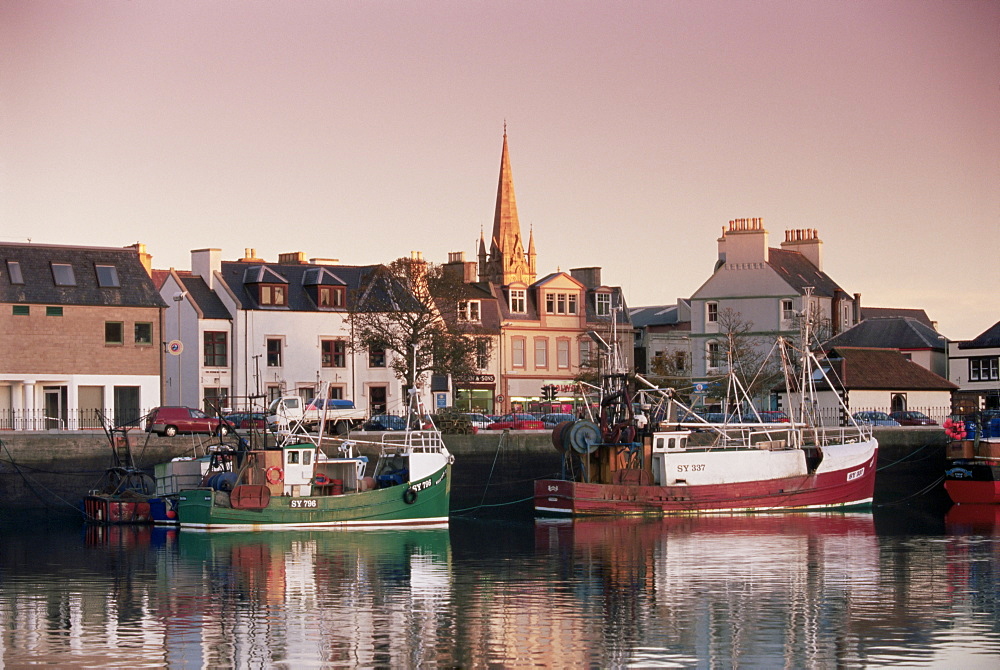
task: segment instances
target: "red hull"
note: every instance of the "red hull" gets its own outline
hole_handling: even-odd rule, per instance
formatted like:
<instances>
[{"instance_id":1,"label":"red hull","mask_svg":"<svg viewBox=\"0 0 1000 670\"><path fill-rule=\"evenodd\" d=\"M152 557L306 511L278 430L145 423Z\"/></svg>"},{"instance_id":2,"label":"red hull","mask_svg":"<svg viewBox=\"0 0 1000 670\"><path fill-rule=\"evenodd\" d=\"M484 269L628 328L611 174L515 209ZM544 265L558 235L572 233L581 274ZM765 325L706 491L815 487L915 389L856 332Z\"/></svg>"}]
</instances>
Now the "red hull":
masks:
<instances>
[{"instance_id":1,"label":"red hull","mask_svg":"<svg viewBox=\"0 0 1000 670\"><path fill-rule=\"evenodd\" d=\"M876 453L864 467L864 475L851 479L857 472L857 466L820 474L740 483L687 486L671 486L585 483L559 480L540 480L535 482L535 509L536 513L557 516L600 515L651 515L798 510L861 507L870 506L874 492Z\"/></svg>"},{"instance_id":2,"label":"red hull","mask_svg":"<svg viewBox=\"0 0 1000 670\"><path fill-rule=\"evenodd\" d=\"M152 523L152 517L149 503L144 500L124 500L106 496L91 495L84 498L84 510L88 521L103 524L137 524Z\"/></svg>"},{"instance_id":3,"label":"red hull","mask_svg":"<svg viewBox=\"0 0 1000 670\"><path fill-rule=\"evenodd\" d=\"M993 504L1000 503L1000 481L945 480L944 486L953 502L959 504Z\"/></svg>"}]
</instances>

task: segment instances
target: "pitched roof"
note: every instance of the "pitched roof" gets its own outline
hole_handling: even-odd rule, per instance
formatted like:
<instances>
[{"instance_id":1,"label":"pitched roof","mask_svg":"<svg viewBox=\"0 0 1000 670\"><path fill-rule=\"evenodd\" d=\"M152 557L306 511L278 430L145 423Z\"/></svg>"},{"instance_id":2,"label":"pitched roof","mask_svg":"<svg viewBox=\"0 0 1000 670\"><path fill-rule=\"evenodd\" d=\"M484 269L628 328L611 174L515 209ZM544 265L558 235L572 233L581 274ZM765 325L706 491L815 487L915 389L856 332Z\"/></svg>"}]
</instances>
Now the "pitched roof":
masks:
<instances>
[{"instance_id":1,"label":"pitched roof","mask_svg":"<svg viewBox=\"0 0 1000 670\"><path fill-rule=\"evenodd\" d=\"M678 305L670 305L635 307L630 309L629 312L633 325L638 328L650 326L669 325L673 325L679 323L679 316Z\"/></svg>"},{"instance_id":2,"label":"pitched roof","mask_svg":"<svg viewBox=\"0 0 1000 670\"><path fill-rule=\"evenodd\" d=\"M935 324L929 319L924 309L894 308L883 308L869 307L861 306L861 319L889 318L908 317L916 320L933 329Z\"/></svg>"},{"instance_id":3,"label":"pitched roof","mask_svg":"<svg viewBox=\"0 0 1000 670\"><path fill-rule=\"evenodd\" d=\"M806 287L813 287L813 294L819 296L832 297L838 292L844 293L842 289L824 272L820 270L800 252L786 250L778 248L769 248L768 264L780 277L800 294L804 294Z\"/></svg>"},{"instance_id":4,"label":"pitched roof","mask_svg":"<svg viewBox=\"0 0 1000 670\"><path fill-rule=\"evenodd\" d=\"M866 319L824 343L824 348L843 346L852 347L866 347L903 350L922 350L931 349L943 351L947 349L947 340L931 327L913 318L903 317L899 318L880 318Z\"/></svg>"},{"instance_id":5,"label":"pitched roof","mask_svg":"<svg viewBox=\"0 0 1000 670\"><path fill-rule=\"evenodd\" d=\"M94 247L13 243L0 243L0 302L36 304L141 307L165 307L152 279L143 265L135 248ZM53 273L52 263L71 265L74 282L72 285L57 285ZM97 266L113 266L119 286L100 286ZM18 263L23 283L13 283L10 273L10 261Z\"/></svg>"},{"instance_id":6,"label":"pitched roof","mask_svg":"<svg viewBox=\"0 0 1000 670\"><path fill-rule=\"evenodd\" d=\"M288 286L287 306L263 308L270 311L317 311L316 305L304 288L316 278L316 265L302 263L290 264L264 263L249 263L237 261L222 261L221 266L221 274L242 309L260 309L256 290L247 290L251 286L255 286L257 282L270 283L280 283ZM349 300L352 291L357 290L364 280L377 266L348 266L338 265L329 267L330 272L347 287ZM329 282L323 281L324 286Z\"/></svg>"},{"instance_id":7,"label":"pitched roof","mask_svg":"<svg viewBox=\"0 0 1000 670\"><path fill-rule=\"evenodd\" d=\"M846 347L842 346L828 351L827 357L839 376L844 387L849 390L892 390L897 391L936 390L945 391L956 390L958 386L906 358L896 350L888 349Z\"/></svg>"},{"instance_id":8,"label":"pitched roof","mask_svg":"<svg viewBox=\"0 0 1000 670\"><path fill-rule=\"evenodd\" d=\"M231 320L231 315L216 293L210 289L202 277L187 273L177 273L183 287L201 311L203 319L226 319Z\"/></svg>"},{"instance_id":9,"label":"pitched roof","mask_svg":"<svg viewBox=\"0 0 1000 670\"><path fill-rule=\"evenodd\" d=\"M991 348L1000 348L1000 322L998 322L991 327L972 340L961 342L958 346L959 349Z\"/></svg>"}]
</instances>

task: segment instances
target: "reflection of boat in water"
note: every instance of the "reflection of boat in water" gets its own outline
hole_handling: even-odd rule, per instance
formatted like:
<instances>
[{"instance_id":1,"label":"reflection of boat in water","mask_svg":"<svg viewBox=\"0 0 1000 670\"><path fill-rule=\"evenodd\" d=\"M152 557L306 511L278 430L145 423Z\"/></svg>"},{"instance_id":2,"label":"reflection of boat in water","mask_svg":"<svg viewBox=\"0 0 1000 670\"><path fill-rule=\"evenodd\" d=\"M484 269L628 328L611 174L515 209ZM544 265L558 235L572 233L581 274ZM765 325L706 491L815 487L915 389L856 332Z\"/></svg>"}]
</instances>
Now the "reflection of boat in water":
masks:
<instances>
[{"instance_id":1,"label":"reflection of boat in water","mask_svg":"<svg viewBox=\"0 0 1000 670\"><path fill-rule=\"evenodd\" d=\"M658 395L661 401L650 418L636 412L635 399L614 336L611 344L603 343L609 373L602 376L599 419L560 423L553 431L553 445L564 454L561 477L535 481L534 504L536 514L558 516L612 515L616 516L808 510L870 506L873 497L878 447L869 427L856 424L841 400L841 413L850 426L823 427L812 399L818 380L833 387L831 377L808 348L802 347L799 371L793 369L790 343L779 337L777 350L788 396L798 406L789 408L792 421L768 423L756 409L730 354L726 407L734 407L736 415L724 414L721 423L709 422L680 402L673 388L642 391L648 397ZM807 329L802 341L809 342ZM710 440L695 439L710 435Z\"/></svg>"},{"instance_id":2,"label":"reflection of boat in water","mask_svg":"<svg viewBox=\"0 0 1000 670\"><path fill-rule=\"evenodd\" d=\"M963 535L972 534L993 535L1000 534L1000 505L994 504L956 504L951 507L945 516L945 525L949 533Z\"/></svg>"},{"instance_id":3,"label":"reflection of boat in water","mask_svg":"<svg viewBox=\"0 0 1000 670\"><path fill-rule=\"evenodd\" d=\"M944 423L945 432L952 440L947 446L948 465L945 474L944 487L953 502L961 505L970 504L1000 504L1000 417L984 421L977 415L947 419Z\"/></svg>"},{"instance_id":4,"label":"reflection of boat in water","mask_svg":"<svg viewBox=\"0 0 1000 670\"><path fill-rule=\"evenodd\" d=\"M391 589L404 588L415 594L442 594L448 591L451 566L450 536L447 528L407 528L373 529L361 533L348 529L287 530L280 533L241 532L213 533L179 532L177 538L178 553L182 564L193 565L211 575L222 601L216 605L225 608L229 599L240 603L257 598L273 603L289 600L307 600L311 602L334 594L357 601L369 597L384 597Z\"/></svg>"},{"instance_id":5,"label":"reflection of boat in water","mask_svg":"<svg viewBox=\"0 0 1000 670\"><path fill-rule=\"evenodd\" d=\"M874 517L869 513L819 512L802 513L778 513L765 515L749 514L722 514L691 516L667 516L656 519L637 517L614 519L599 517L568 519L536 519L536 540L556 535L572 541L577 546L590 544L616 546L636 539L644 543L668 543L685 536L721 537L761 537L782 538L812 536L858 536L875 537Z\"/></svg>"},{"instance_id":6,"label":"reflection of boat in water","mask_svg":"<svg viewBox=\"0 0 1000 670\"><path fill-rule=\"evenodd\" d=\"M316 435L301 429L288 432L275 449L253 449L241 444L240 449L219 456L221 466L207 472L200 488L182 490L178 497L177 516L181 527L211 530L251 530L332 526L413 526L444 525L448 523L452 457L446 447L440 432L423 412L416 393L411 393L411 415L405 433L385 436L379 444L380 454L371 474L366 476L367 457L355 455L354 448L363 441L329 437L329 442L336 445L338 456L328 456L323 449L324 422Z\"/></svg>"}]
</instances>

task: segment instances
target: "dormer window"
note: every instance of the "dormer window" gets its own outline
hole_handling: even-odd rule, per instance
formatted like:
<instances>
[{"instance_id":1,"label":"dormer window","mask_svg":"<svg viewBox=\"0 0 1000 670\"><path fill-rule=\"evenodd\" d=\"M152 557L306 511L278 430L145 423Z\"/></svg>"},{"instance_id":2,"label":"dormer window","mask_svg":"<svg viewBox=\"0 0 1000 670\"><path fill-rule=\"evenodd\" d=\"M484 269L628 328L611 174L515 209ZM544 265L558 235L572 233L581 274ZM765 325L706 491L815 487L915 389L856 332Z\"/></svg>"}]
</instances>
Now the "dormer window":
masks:
<instances>
[{"instance_id":1,"label":"dormer window","mask_svg":"<svg viewBox=\"0 0 1000 670\"><path fill-rule=\"evenodd\" d=\"M259 287L259 302L261 305L274 306L287 306L287 291L285 285L275 284L261 284Z\"/></svg>"},{"instance_id":2,"label":"dormer window","mask_svg":"<svg viewBox=\"0 0 1000 670\"><path fill-rule=\"evenodd\" d=\"M77 286L72 265L67 263L60 263L52 262L51 267L54 281L57 286Z\"/></svg>"},{"instance_id":3,"label":"dormer window","mask_svg":"<svg viewBox=\"0 0 1000 670\"><path fill-rule=\"evenodd\" d=\"M468 301L460 301L458 304L458 320L468 322L480 322L481 318L480 301L476 300L470 300Z\"/></svg>"},{"instance_id":4,"label":"dormer window","mask_svg":"<svg viewBox=\"0 0 1000 670\"><path fill-rule=\"evenodd\" d=\"M323 308L342 308L345 304L345 288L341 286L319 286L317 289L317 306Z\"/></svg>"},{"instance_id":5,"label":"dormer window","mask_svg":"<svg viewBox=\"0 0 1000 670\"><path fill-rule=\"evenodd\" d=\"M595 314L598 316L609 316L611 313L611 293L595 293Z\"/></svg>"},{"instance_id":6,"label":"dormer window","mask_svg":"<svg viewBox=\"0 0 1000 670\"><path fill-rule=\"evenodd\" d=\"M99 287L120 287L120 284L117 271L115 265L99 265L95 264L95 269Z\"/></svg>"},{"instance_id":7,"label":"dormer window","mask_svg":"<svg viewBox=\"0 0 1000 670\"><path fill-rule=\"evenodd\" d=\"M511 313L526 313L526 289L511 289L509 292L509 305Z\"/></svg>"}]
</instances>

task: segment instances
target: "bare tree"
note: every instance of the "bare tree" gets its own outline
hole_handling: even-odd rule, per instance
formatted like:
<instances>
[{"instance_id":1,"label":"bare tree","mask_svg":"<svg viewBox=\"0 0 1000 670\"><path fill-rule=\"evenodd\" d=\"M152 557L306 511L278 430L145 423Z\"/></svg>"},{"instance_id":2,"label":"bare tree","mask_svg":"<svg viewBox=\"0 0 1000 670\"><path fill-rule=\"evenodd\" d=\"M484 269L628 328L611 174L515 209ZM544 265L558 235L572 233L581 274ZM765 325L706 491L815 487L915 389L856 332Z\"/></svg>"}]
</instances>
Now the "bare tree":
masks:
<instances>
[{"instance_id":1,"label":"bare tree","mask_svg":"<svg viewBox=\"0 0 1000 670\"><path fill-rule=\"evenodd\" d=\"M769 355L776 342L771 339L753 335L753 322L743 317L741 313L729 308L720 310L718 317L719 334L725 336L727 349L726 356L727 365L732 365L732 372L749 397L760 403L769 395L771 389L784 378L779 358ZM709 395L719 398L727 398L728 378L724 378L713 383L709 389Z\"/></svg>"},{"instance_id":2,"label":"bare tree","mask_svg":"<svg viewBox=\"0 0 1000 670\"><path fill-rule=\"evenodd\" d=\"M481 346L482 325L459 319L460 304L467 299L468 285L444 270L443 266L429 263L417 258L400 258L387 265L374 267L362 282L355 300L350 301L349 319L353 333L352 348L357 351L381 351L393 353L390 364L397 377L408 387L413 387L428 373L448 375L458 379L468 378L476 369L476 356Z\"/></svg>"}]
</instances>

